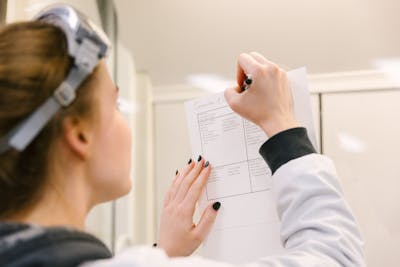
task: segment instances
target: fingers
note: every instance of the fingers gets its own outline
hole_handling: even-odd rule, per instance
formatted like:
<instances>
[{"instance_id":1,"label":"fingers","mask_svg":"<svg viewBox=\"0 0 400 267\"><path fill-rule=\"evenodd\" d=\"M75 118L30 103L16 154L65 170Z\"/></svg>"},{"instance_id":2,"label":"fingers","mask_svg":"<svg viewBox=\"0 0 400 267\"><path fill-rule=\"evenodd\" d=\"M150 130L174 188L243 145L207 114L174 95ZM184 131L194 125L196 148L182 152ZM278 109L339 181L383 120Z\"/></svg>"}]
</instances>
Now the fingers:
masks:
<instances>
[{"instance_id":1,"label":"fingers","mask_svg":"<svg viewBox=\"0 0 400 267\"><path fill-rule=\"evenodd\" d=\"M242 99L249 91L242 92L241 87L246 76L246 74L250 74L255 78L256 82L260 75L264 75L268 74L275 75L279 69L277 65L267 59L263 56L257 52L252 52L248 53L243 53L239 55L237 62L237 86L233 88L226 89L224 93L225 98L230 107L236 112L240 114L239 110Z\"/></svg>"},{"instance_id":2,"label":"fingers","mask_svg":"<svg viewBox=\"0 0 400 267\"><path fill-rule=\"evenodd\" d=\"M215 220L217 215L217 211L218 211L221 205L218 201L213 204L208 206L203 213L198 224L194 230L195 237L196 235L198 239L199 240L203 241L206 237L210 231Z\"/></svg>"},{"instance_id":3,"label":"fingers","mask_svg":"<svg viewBox=\"0 0 400 267\"><path fill-rule=\"evenodd\" d=\"M233 110L236 110L231 106L239 101L239 96L241 95L242 91L241 87L245 78L246 74L254 74L258 72L256 71L263 66L269 64L269 61L260 54L256 52L252 52L250 53L243 53L239 55L237 63L237 85L236 87L225 90L224 95L226 100Z\"/></svg>"},{"instance_id":4,"label":"fingers","mask_svg":"<svg viewBox=\"0 0 400 267\"><path fill-rule=\"evenodd\" d=\"M267 59L263 56L257 52L252 52L248 53L243 53L239 55L238 60L237 81L239 86L241 86L245 78L245 74L256 74L260 69L264 68L268 68L279 69L277 65Z\"/></svg>"},{"instance_id":5,"label":"fingers","mask_svg":"<svg viewBox=\"0 0 400 267\"><path fill-rule=\"evenodd\" d=\"M266 67L278 69L280 68L274 63L270 61L262 55L260 53L256 52L251 52L250 55L258 62L262 65Z\"/></svg>"},{"instance_id":6,"label":"fingers","mask_svg":"<svg viewBox=\"0 0 400 267\"><path fill-rule=\"evenodd\" d=\"M179 179L179 172L180 171L176 170L176 173L174 178L171 183L167 192L166 193L164 200L164 206L167 206L171 198L172 190L174 187L175 182L176 184L178 177Z\"/></svg>"},{"instance_id":7,"label":"fingers","mask_svg":"<svg viewBox=\"0 0 400 267\"><path fill-rule=\"evenodd\" d=\"M192 184L196 179L199 175L203 168L204 163L204 159L200 156L199 155L199 159L194 166L187 175L182 181L179 187L174 200L178 202L178 203L182 201L185 197L188 191Z\"/></svg>"},{"instance_id":8,"label":"fingers","mask_svg":"<svg viewBox=\"0 0 400 267\"><path fill-rule=\"evenodd\" d=\"M193 183L188 192L184 200L185 205L187 205L192 213L193 211L194 213L195 205L200 197L202 191L206 184L211 171L211 166L209 165L204 167L197 178Z\"/></svg>"},{"instance_id":9,"label":"fingers","mask_svg":"<svg viewBox=\"0 0 400 267\"><path fill-rule=\"evenodd\" d=\"M251 52L250 54L255 60L261 64L266 65L264 64L269 64L269 61L263 56L257 52Z\"/></svg>"},{"instance_id":10,"label":"fingers","mask_svg":"<svg viewBox=\"0 0 400 267\"><path fill-rule=\"evenodd\" d=\"M237 107L240 100L240 92L236 91L239 87L236 88L229 88L224 91L224 96L226 101L233 111L237 112Z\"/></svg>"},{"instance_id":11,"label":"fingers","mask_svg":"<svg viewBox=\"0 0 400 267\"><path fill-rule=\"evenodd\" d=\"M259 65L259 62L253 57L249 54L245 53L243 53L239 55L237 63L237 82L239 87L242 85L245 78L245 75L249 73L254 73L256 69Z\"/></svg>"},{"instance_id":12,"label":"fingers","mask_svg":"<svg viewBox=\"0 0 400 267\"><path fill-rule=\"evenodd\" d=\"M175 198L181 184L184 179L188 173L192 170L195 165L191 158L188 163L181 172L178 172L178 174L176 178L173 182L169 191L169 195L170 195L169 201Z\"/></svg>"}]
</instances>

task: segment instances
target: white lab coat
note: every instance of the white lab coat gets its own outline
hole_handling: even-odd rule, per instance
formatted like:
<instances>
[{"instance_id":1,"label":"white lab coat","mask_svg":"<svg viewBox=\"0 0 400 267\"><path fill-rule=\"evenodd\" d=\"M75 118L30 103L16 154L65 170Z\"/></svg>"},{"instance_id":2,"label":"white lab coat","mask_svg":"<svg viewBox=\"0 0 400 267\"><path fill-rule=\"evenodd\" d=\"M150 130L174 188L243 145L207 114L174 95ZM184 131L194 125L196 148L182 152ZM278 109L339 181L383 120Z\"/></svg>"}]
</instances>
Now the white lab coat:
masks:
<instances>
[{"instance_id":1,"label":"white lab coat","mask_svg":"<svg viewBox=\"0 0 400 267\"><path fill-rule=\"evenodd\" d=\"M288 162L280 167L273 176L273 188L276 197L278 213L282 223L280 235L286 251L283 255L261 258L239 266L248 267L287 266L294 267L305 266L309 267L348 266L365 266L363 251L363 243L357 223L343 195L334 166L331 160L324 156L316 154L310 154ZM174 258L169 258L162 250L148 246L139 246L130 248L110 259L91 262L81 265L83 267L213 267L235 267L232 264L210 260L197 256Z\"/></svg>"}]
</instances>

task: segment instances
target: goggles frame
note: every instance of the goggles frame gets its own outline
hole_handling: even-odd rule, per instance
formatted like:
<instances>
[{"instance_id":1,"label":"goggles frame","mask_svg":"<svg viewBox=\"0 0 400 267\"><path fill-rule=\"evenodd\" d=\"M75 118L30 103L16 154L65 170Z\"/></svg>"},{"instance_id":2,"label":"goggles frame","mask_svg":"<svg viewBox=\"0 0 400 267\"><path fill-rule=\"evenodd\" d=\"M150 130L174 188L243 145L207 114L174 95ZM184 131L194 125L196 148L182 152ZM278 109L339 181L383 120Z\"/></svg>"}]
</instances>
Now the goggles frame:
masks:
<instances>
[{"instance_id":1,"label":"goggles frame","mask_svg":"<svg viewBox=\"0 0 400 267\"><path fill-rule=\"evenodd\" d=\"M11 130L10 132L0 139L0 154L4 153L12 148L18 151L23 151L34 139L57 112L63 107L69 106L76 99L76 91L85 79L91 74L102 58L106 57L111 48L111 43L104 32L93 23L84 15L70 6L62 4L57 4L48 7L38 13L34 18L34 20L48 23L61 29L66 37L68 48L68 54L73 60L73 65L70 70L65 79L55 90L52 96L50 97L30 115Z\"/></svg>"}]
</instances>

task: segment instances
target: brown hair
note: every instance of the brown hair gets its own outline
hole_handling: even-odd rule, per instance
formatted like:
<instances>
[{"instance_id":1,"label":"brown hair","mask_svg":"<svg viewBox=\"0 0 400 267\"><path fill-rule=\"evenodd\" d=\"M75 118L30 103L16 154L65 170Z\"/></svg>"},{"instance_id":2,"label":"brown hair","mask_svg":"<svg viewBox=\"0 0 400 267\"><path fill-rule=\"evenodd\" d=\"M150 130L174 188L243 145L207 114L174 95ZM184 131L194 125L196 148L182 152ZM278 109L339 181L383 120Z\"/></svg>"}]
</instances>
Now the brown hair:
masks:
<instances>
[{"instance_id":1,"label":"brown hair","mask_svg":"<svg viewBox=\"0 0 400 267\"><path fill-rule=\"evenodd\" d=\"M60 29L42 22L21 22L7 25L0 30L0 137L4 136L16 125L29 115L49 97L65 78L72 64L72 60L68 55L65 35ZM93 103L87 84L93 80L93 73L77 91L77 99L67 108L61 109L26 149L21 152L10 150L0 155L0 219L20 211L35 203L46 181L50 148L52 143L60 133L62 120L66 115L85 117L90 116Z\"/></svg>"}]
</instances>

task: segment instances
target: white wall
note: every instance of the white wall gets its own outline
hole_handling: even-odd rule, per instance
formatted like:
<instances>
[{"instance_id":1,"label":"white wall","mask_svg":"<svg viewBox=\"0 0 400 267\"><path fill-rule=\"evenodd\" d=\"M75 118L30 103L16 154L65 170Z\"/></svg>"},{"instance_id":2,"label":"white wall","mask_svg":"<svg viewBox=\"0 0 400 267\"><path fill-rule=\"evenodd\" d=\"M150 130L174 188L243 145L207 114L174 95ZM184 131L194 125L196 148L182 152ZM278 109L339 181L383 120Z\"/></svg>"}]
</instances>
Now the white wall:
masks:
<instances>
[{"instance_id":1,"label":"white wall","mask_svg":"<svg viewBox=\"0 0 400 267\"><path fill-rule=\"evenodd\" d=\"M120 19L126 27L121 30L121 39L133 53L138 69L149 71L154 85L159 86L180 84L186 82L187 75L206 73L218 75L226 79L233 79L235 74L235 61L239 53L247 51L258 51L274 61L292 69L306 65L311 73L326 73L374 68L374 60L381 58L400 57L400 18L398 14L400 7L400 0L337 0L333 1L309 0L304 1L282 0L217 0L186 1L178 0L161 1L157 0L115 0L116 5L120 7Z\"/></svg>"}]
</instances>

